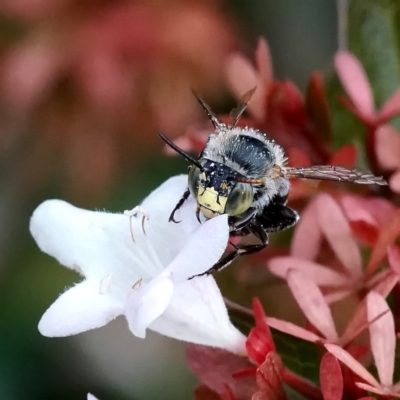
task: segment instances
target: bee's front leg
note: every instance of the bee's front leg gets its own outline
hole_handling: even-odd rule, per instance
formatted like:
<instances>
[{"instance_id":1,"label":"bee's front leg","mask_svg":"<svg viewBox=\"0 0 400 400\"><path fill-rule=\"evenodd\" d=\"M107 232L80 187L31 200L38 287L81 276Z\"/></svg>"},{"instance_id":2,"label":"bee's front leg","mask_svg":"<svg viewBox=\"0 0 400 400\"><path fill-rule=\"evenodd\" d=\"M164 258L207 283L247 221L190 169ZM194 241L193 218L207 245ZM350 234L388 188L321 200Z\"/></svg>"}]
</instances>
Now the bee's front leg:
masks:
<instances>
[{"instance_id":1,"label":"bee's front leg","mask_svg":"<svg viewBox=\"0 0 400 400\"><path fill-rule=\"evenodd\" d=\"M182 196L182 197L176 205L171 214L169 218L169 222L179 223L182 221L176 221L174 218L175 213L184 203L188 198L190 194L190 190L188 189L186 189L186 190Z\"/></svg>"}]
</instances>

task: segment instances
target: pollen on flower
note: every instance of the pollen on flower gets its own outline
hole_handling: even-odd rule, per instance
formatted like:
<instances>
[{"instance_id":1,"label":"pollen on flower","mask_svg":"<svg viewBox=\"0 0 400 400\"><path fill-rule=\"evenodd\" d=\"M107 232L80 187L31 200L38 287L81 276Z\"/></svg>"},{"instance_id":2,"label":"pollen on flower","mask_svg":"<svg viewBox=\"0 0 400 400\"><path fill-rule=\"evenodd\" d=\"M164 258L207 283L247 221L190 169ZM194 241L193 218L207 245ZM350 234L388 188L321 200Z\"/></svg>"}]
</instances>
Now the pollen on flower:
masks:
<instances>
[{"instance_id":1,"label":"pollen on flower","mask_svg":"<svg viewBox=\"0 0 400 400\"><path fill-rule=\"evenodd\" d=\"M110 286L112 279L112 274L108 274L101 280L99 288L99 294L103 295L107 293L110 287Z\"/></svg>"}]
</instances>

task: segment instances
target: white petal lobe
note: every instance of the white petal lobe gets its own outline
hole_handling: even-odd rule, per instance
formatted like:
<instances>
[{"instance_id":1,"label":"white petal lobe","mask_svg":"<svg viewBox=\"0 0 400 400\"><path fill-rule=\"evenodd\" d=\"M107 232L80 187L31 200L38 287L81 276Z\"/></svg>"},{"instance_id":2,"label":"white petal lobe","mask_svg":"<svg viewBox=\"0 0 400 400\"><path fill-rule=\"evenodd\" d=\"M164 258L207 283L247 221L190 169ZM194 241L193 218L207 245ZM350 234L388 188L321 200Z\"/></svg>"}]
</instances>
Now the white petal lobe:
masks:
<instances>
[{"instance_id":1,"label":"white petal lobe","mask_svg":"<svg viewBox=\"0 0 400 400\"><path fill-rule=\"evenodd\" d=\"M42 335L50 337L62 337L77 334L85 331L103 326L122 313L123 309L123 305L109 296L99 294L99 282L83 281L61 295L47 310L40 320L38 328Z\"/></svg>"},{"instance_id":2,"label":"white petal lobe","mask_svg":"<svg viewBox=\"0 0 400 400\"><path fill-rule=\"evenodd\" d=\"M129 327L133 334L138 337L144 338L146 334L146 330L149 325L163 313L168 306L174 293L174 284L168 274L159 274L161 275L150 282L132 290L125 307L125 314L128 321Z\"/></svg>"}]
</instances>

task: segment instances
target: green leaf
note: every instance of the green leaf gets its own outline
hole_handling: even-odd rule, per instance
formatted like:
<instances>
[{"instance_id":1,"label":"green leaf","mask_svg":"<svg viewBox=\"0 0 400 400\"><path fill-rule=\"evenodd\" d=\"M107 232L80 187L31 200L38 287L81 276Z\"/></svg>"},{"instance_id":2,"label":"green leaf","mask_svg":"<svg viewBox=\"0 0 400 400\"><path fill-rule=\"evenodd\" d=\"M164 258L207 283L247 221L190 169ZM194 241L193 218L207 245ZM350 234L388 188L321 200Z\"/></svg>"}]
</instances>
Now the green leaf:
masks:
<instances>
[{"instance_id":1,"label":"green leaf","mask_svg":"<svg viewBox=\"0 0 400 400\"><path fill-rule=\"evenodd\" d=\"M297 338L287 334L271 329L274 340L278 353L282 358L284 365L293 372L307 379L316 384L319 384L319 370L321 355L317 345Z\"/></svg>"},{"instance_id":2,"label":"green leaf","mask_svg":"<svg viewBox=\"0 0 400 400\"><path fill-rule=\"evenodd\" d=\"M400 2L396 0L351 0L348 13L348 32L349 50L358 57L365 69L372 86L374 96L377 107L380 107L393 93L400 85ZM398 129L400 126L399 119L395 124Z\"/></svg>"}]
</instances>

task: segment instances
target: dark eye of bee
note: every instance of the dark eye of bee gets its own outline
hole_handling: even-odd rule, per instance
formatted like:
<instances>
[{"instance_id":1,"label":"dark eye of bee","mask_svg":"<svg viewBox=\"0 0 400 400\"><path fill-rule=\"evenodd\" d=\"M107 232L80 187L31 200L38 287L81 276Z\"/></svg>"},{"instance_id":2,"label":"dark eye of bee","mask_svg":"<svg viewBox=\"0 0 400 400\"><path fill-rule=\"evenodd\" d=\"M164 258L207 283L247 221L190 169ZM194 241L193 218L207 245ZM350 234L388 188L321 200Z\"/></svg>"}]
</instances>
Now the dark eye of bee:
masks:
<instances>
[{"instance_id":1,"label":"dark eye of bee","mask_svg":"<svg viewBox=\"0 0 400 400\"><path fill-rule=\"evenodd\" d=\"M253 201L254 196L253 189L251 185L247 183L237 183L232 190L227 200L225 211L228 215L238 215L246 211L251 205Z\"/></svg>"}]
</instances>

